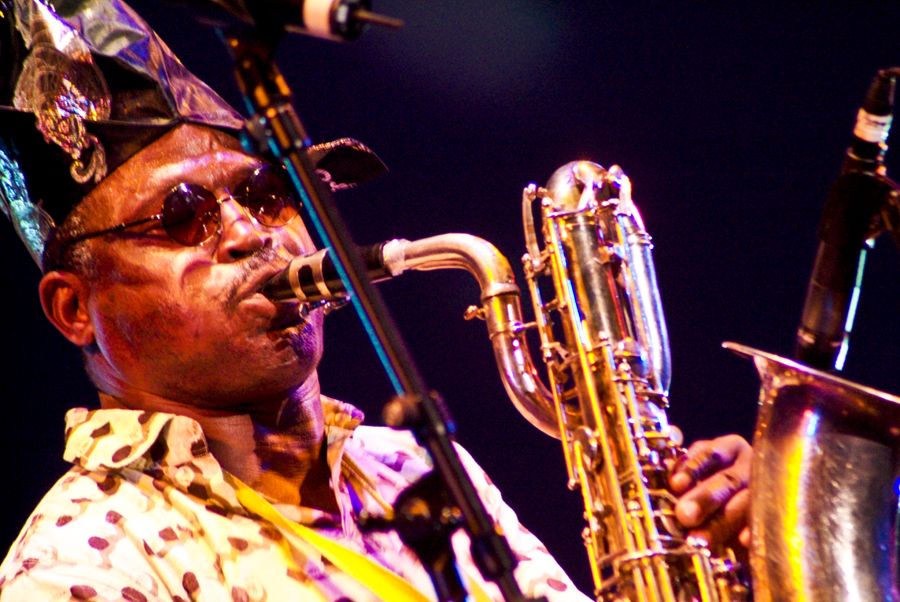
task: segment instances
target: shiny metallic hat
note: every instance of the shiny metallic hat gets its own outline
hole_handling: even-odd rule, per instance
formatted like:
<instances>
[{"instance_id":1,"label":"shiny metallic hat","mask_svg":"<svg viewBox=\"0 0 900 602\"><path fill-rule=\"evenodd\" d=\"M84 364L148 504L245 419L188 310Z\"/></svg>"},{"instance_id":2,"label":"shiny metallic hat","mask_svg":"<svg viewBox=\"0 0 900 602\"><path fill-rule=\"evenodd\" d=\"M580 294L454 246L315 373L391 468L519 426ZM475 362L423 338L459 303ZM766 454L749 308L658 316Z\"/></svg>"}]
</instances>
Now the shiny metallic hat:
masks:
<instances>
[{"instance_id":1,"label":"shiny metallic hat","mask_svg":"<svg viewBox=\"0 0 900 602\"><path fill-rule=\"evenodd\" d=\"M73 208L108 175L142 149L181 123L190 123L217 128L236 135L244 126L243 118L203 82L190 73L137 13L121 0L53 0L52 5L43 0L0 0L0 209L8 217L38 266L43 266L46 243ZM372 151L354 140L347 139L311 148L311 157L332 189L340 189L384 172L386 168Z\"/></svg>"}]
</instances>

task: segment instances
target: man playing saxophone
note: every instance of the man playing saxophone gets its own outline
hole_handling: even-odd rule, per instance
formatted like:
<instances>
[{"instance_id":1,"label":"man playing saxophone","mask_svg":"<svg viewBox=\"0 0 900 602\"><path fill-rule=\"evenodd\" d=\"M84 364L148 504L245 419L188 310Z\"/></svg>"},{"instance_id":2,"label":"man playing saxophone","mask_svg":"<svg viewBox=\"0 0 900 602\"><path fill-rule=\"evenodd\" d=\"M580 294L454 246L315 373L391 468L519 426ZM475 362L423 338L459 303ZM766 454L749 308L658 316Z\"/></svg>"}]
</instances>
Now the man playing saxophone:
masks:
<instances>
[{"instance_id":1,"label":"man playing saxophone","mask_svg":"<svg viewBox=\"0 0 900 602\"><path fill-rule=\"evenodd\" d=\"M329 601L433 598L434 591L420 562L393 532L362 532L357 522L361 513L385 515L399 492L430 469L429 458L406 432L363 426L361 411L320 393L316 370L322 351L322 311L305 312L299 303L273 303L259 293L262 285L294 257L315 250L282 170L243 150L236 137L243 120L204 84L186 72L141 19L120 1L69 3L58 14L39 0L4 7L3 54L28 39L25 62L3 88L10 93L0 117L3 209L41 268L40 298L47 317L67 340L81 348L86 371L98 391L100 409L75 408L66 415L66 459L74 465L41 502L0 567L1 600L267 600L324 599ZM672 466L669 481L679 522L714 548L746 542L750 448L739 436L728 436L693 444ZM525 530L478 465L460 448L461 457L492 517L507 536L519 562L515 577L527 595L559 600L583 597L535 537ZM465 582L478 600L500 600L499 591L476 570L462 532L452 541Z\"/></svg>"}]
</instances>

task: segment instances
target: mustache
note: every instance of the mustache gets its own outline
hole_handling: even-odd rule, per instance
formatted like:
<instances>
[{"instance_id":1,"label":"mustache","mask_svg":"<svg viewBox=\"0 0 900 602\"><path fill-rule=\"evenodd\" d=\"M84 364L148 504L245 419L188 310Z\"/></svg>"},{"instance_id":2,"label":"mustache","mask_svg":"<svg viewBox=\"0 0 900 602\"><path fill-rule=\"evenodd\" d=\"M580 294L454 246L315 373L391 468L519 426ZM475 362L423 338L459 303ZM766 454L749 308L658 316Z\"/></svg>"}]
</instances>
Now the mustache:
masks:
<instances>
[{"instance_id":1,"label":"mustache","mask_svg":"<svg viewBox=\"0 0 900 602\"><path fill-rule=\"evenodd\" d=\"M229 305L233 306L237 304L240 289L253 274L262 268L274 264L279 264L281 267L286 266L291 258L285 257L277 250L270 246L266 246L241 260L238 272L235 276L227 291L226 296Z\"/></svg>"}]
</instances>

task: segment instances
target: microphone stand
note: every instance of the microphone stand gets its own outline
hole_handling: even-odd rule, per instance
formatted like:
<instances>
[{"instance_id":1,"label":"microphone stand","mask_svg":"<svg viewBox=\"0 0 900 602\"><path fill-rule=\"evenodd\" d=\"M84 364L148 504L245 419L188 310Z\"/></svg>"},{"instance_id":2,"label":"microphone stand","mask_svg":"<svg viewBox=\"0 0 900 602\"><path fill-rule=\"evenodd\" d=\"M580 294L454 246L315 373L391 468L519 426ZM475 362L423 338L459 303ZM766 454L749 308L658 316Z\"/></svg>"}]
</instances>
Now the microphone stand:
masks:
<instances>
[{"instance_id":1,"label":"microphone stand","mask_svg":"<svg viewBox=\"0 0 900 602\"><path fill-rule=\"evenodd\" d=\"M512 575L516 560L507 541L495 527L453 447L451 438L455 427L439 396L427 388L378 292L373 286L340 214L305 153L310 141L291 102L292 93L273 60L274 48L285 32L280 25L265 26L257 20L255 28L236 26L219 32L234 61L236 79L252 116L247 125L244 143L254 142L252 151L263 153L284 165L319 235L333 251L334 262L398 396L385 407L385 420L391 427L411 429L420 445L427 449L434 464L434 470L401 494L393 520L361 520L361 526L376 529L396 529L404 541L418 554L433 580L440 600L464 602L466 594L455 568L449 535L462 525L470 535L472 558L486 580L496 582L507 602L520 602L526 600Z\"/></svg>"}]
</instances>

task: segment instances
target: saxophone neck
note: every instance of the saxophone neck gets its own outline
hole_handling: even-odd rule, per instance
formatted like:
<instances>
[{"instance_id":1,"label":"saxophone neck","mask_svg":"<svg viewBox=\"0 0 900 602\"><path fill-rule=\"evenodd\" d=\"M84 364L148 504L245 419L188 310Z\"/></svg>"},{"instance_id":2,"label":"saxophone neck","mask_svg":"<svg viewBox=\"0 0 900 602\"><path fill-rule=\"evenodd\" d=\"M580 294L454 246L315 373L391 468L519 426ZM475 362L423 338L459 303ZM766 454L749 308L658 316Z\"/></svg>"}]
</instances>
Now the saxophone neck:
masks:
<instances>
[{"instance_id":1,"label":"saxophone neck","mask_svg":"<svg viewBox=\"0 0 900 602\"><path fill-rule=\"evenodd\" d=\"M413 241L403 240L390 241L384 245L384 260L391 274L396 276L406 270L429 270L462 269L474 276L480 287L481 307L471 307L466 315L467 319L478 317L486 322L495 357L506 392L519 412L534 426L543 432L558 439L562 437L552 394L542 382L532 359L525 337L525 331L530 327L523 321L519 289L515 282L514 274L507 259L488 241L468 234L450 233ZM577 422L578 416L573 413L569 419Z\"/></svg>"}]
</instances>

